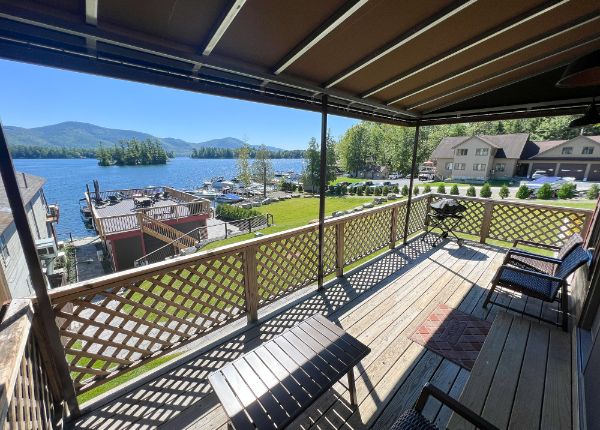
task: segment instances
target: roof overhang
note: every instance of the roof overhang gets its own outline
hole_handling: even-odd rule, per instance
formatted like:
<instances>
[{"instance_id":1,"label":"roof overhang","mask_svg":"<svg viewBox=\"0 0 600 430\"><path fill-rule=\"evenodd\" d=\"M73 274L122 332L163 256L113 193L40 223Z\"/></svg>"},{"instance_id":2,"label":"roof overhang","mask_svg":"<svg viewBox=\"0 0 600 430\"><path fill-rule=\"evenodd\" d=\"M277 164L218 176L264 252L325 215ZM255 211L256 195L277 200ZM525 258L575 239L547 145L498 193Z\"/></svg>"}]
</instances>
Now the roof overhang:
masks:
<instances>
[{"instance_id":1,"label":"roof overhang","mask_svg":"<svg viewBox=\"0 0 600 430\"><path fill-rule=\"evenodd\" d=\"M560 89L554 85L569 62L600 47L600 7L597 2L582 0L524 0L508 7L494 0L475 0L426 2L324 0L316 2L281 2L273 0L215 0L203 2L166 0L159 2L107 0L1 0L0 5L0 57L105 76L319 112L323 94L328 94L329 113L355 118L406 125L459 122L566 114L583 112L600 88Z\"/></svg>"}]
</instances>

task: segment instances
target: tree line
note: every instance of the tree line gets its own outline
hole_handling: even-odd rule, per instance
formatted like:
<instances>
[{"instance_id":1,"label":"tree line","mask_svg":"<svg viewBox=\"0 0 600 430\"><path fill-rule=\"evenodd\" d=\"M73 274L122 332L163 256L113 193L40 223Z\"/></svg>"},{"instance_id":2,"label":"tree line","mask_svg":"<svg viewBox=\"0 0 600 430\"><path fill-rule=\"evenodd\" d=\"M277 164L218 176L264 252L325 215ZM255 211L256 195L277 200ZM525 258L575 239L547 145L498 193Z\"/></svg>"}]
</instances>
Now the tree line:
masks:
<instances>
[{"instance_id":1,"label":"tree line","mask_svg":"<svg viewBox=\"0 0 600 430\"><path fill-rule=\"evenodd\" d=\"M363 121L348 129L340 139L336 147L340 166L344 170L356 176L360 173L374 173L382 166L387 168L389 172L410 173L412 150L414 142L414 128L367 122ZM573 138L580 134L589 135L600 135L600 126L572 129L567 126L576 116L554 117L493 121L489 122L463 123L421 127L417 152L417 163L419 164L428 159L444 137L461 136L529 133L532 141L555 140L565 140Z\"/></svg>"},{"instance_id":2,"label":"tree line","mask_svg":"<svg viewBox=\"0 0 600 430\"><path fill-rule=\"evenodd\" d=\"M252 147L248 146L248 148L234 148L204 147L192 150L191 158L206 159L231 159L238 158L241 150L248 151L248 157L252 159L256 158L261 148ZM269 159L299 159L304 157L304 150L276 150L278 151L267 150Z\"/></svg>"},{"instance_id":3,"label":"tree line","mask_svg":"<svg viewBox=\"0 0 600 430\"><path fill-rule=\"evenodd\" d=\"M108 148L100 147L97 151L98 164L101 166L106 166L117 165L119 166L167 164L168 158L174 155L166 151L163 146L158 140L148 139L142 141L135 139L121 141L112 148Z\"/></svg>"},{"instance_id":4,"label":"tree line","mask_svg":"<svg viewBox=\"0 0 600 430\"><path fill-rule=\"evenodd\" d=\"M9 150L13 158L42 159L73 159L96 158L97 154L95 149L74 148L35 146L19 145L10 145Z\"/></svg>"}]
</instances>

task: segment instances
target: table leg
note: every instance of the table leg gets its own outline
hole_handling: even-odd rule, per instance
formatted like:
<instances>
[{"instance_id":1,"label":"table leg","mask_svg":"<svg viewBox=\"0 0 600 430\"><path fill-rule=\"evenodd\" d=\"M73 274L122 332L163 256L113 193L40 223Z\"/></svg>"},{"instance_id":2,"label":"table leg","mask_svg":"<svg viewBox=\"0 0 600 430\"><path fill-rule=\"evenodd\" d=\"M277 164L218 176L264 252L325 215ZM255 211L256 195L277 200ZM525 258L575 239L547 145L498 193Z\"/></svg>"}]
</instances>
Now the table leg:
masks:
<instances>
[{"instance_id":1,"label":"table leg","mask_svg":"<svg viewBox=\"0 0 600 430\"><path fill-rule=\"evenodd\" d=\"M228 421L227 426L227 430L234 430L234 428L231 422L232 421Z\"/></svg>"},{"instance_id":2,"label":"table leg","mask_svg":"<svg viewBox=\"0 0 600 430\"><path fill-rule=\"evenodd\" d=\"M347 373L348 379L350 397L350 401L352 406L357 406L356 391L355 382L355 378L353 373L353 369L352 369Z\"/></svg>"}]
</instances>

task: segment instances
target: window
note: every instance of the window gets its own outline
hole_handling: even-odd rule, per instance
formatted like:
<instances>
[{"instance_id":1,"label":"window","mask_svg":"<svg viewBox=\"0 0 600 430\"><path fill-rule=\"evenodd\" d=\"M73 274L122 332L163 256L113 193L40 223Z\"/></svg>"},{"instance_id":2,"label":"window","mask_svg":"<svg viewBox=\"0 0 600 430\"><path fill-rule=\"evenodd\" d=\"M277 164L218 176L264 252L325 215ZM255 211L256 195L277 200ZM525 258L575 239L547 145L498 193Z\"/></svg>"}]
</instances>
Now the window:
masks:
<instances>
[{"instance_id":1,"label":"window","mask_svg":"<svg viewBox=\"0 0 600 430\"><path fill-rule=\"evenodd\" d=\"M473 165L473 170L476 171L485 171L486 169L486 164L479 164L477 163Z\"/></svg>"},{"instance_id":2,"label":"window","mask_svg":"<svg viewBox=\"0 0 600 430\"><path fill-rule=\"evenodd\" d=\"M468 149L456 149L455 151L455 155L458 156L466 156L468 152Z\"/></svg>"},{"instance_id":3,"label":"window","mask_svg":"<svg viewBox=\"0 0 600 430\"><path fill-rule=\"evenodd\" d=\"M505 164L499 163L500 164L496 164L495 170L498 172L504 172L505 170Z\"/></svg>"},{"instance_id":4,"label":"window","mask_svg":"<svg viewBox=\"0 0 600 430\"><path fill-rule=\"evenodd\" d=\"M451 162L447 162L445 166L446 170L452 170L453 166L453 163Z\"/></svg>"},{"instance_id":5,"label":"window","mask_svg":"<svg viewBox=\"0 0 600 430\"><path fill-rule=\"evenodd\" d=\"M566 147L562 148L562 155L569 155L573 153L573 147Z\"/></svg>"},{"instance_id":6,"label":"window","mask_svg":"<svg viewBox=\"0 0 600 430\"><path fill-rule=\"evenodd\" d=\"M476 151L476 155L479 156L488 156L489 154L489 148L477 148Z\"/></svg>"},{"instance_id":7,"label":"window","mask_svg":"<svg viewBox=\"0 0 600 430\"><path fill-rule=\"evenodd\" d=\"M454 167L453 170L465 170L465 163L454 163Z\"/></svg>"},{"instance_id":8,"label":"window","mask_svg":"<svg viewBox=\"0 0 600 430\"><path fill-rule=\"evenodd\" d=\"M593 154L594 150L594 147L583 147L582 152L582 154L586 155L590 155Z\"/></svg>"},{"instance_id":9,"label":"window","mask_svg":"<svg viewBox=\"0 0 600 430\"><path fill-rule=\"evenodd\" d=\"M8 248L6 239L4 235L0 235L0 254L5 265L6 263L7 265L7 261L10 256L10 254Z\"/></svg>"}]
</instances>

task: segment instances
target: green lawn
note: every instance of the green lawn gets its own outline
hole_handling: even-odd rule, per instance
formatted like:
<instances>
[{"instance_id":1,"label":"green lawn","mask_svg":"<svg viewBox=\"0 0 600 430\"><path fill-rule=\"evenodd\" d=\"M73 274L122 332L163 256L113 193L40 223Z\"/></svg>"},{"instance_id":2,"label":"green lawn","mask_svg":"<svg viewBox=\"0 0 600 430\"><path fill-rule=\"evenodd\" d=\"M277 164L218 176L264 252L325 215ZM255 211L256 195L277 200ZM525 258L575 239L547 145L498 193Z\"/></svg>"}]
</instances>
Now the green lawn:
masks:
<instances>
[{"instance_id":1,"label":"green lawn","mask_svg":"<svg viewBox=\"0 0 600 430\"><path fill-rule=\"evenodd\" d=\"M261 230L262 234L270 234L306 225L311 221L318 219L319 207L319 198L297 198L274 203L256 208L260 212L264 214L269 213L273 215L275 225ZM361 205L368 202L373 202L374 196L367 197L347 196L345 197L326 197L326 215L331 215L333 212L347 210ZM213 249L221 246L246 240L255 237L253 233L248 233L208 244L208 245L201 250Z\"/></svg>"},{"instance_id":2,"label":"green lawn","mask_svg":"<svg viewBox=\"0 0 600 430\"><path fill-rule=\"evenodd\" d=\"M339 183L342 182L355 183L369 181L369 179L356 178L346 177L338 177L337 179L331 182L330 181L330 185L334 185Z\"/></svg>"},{"instance_id":3,"label":"green lawn","mask_svg":"<svg viewBox=\"0 0 600 430\"><path fill-rule=\"evenodd\" d=\"M523 202L532 203L546 205L550 205L567 207L579 209L589 209L593 210L596 205L596 200L558 200L544 200L535 199L531 200L526 200Z\"/></svg>"}]
</instances>

